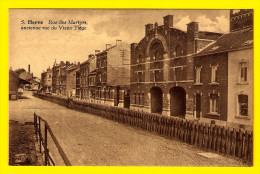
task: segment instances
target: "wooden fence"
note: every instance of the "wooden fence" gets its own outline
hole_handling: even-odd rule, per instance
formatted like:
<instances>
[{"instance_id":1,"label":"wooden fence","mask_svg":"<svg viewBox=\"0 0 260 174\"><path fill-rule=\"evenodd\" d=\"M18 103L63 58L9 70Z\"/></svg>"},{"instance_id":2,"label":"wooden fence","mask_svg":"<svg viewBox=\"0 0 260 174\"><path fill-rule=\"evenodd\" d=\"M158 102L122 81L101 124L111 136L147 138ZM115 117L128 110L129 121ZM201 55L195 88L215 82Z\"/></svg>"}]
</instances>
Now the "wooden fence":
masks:
<instances>
[{"instance_id":1,"label":"wooden fence","mask_svg":"<svg viewBox=\"0 0 260 174\"><path fill-rule=\"evenodd\" d=\"M177 139L181 141L195 146L203 150L208 151L241 159L245 162L253 163L253 133L250 131L220 126L211 124L199 123L195 121L182 119L174 117L166 116L144 112L137 111L129 109L88 102L80 100L51 95L46 95L35 93L34 96L43 99L65 106L69 108L74 109L93 114L104 117L108 119L116 121L120 123L126 124L143 129L148 131L153 132L172 139Z\"/></svg>"}]
</instances>

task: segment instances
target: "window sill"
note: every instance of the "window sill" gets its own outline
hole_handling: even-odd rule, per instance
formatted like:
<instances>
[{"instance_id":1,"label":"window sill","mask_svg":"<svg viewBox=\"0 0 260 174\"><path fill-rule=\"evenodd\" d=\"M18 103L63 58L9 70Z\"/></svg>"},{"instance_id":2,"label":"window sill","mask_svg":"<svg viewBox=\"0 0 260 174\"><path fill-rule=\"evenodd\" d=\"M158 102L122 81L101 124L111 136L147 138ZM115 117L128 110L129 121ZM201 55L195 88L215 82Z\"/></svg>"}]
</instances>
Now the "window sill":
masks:
<instances>
[{"instance_id":1,"label":"window sill","mask_svg":"<svg viewBox=\"0 0 260 174\"><path fill-rule=\"evenodd\" d=\"M204 84L202 83L194 83L194 86L202 86Z\"/></svg>"},{"instance_id":2,"label":"window sill","mask_svg":"<svg viewBox=\"0 0 260 174\"><path fill-rule=\"evenodd\" d=\"M219 83L217 82L213 82L209 83L209 85L219 85Z\"/></svg>"},{"instance_id":3,"label":"window sill","mask_svg":"<svg viewBox=\"0 0 260 174\"><path fill-rule=\"evenodd\" d=\"M238 82L237 85L249 85L249 83L247 82Z\"/></svg>"},{"instance_id":4,"label":"window sill","mask_svg":"<svg viewBox=\"0 0 260 174\"><path fill-rule=\"evenodd\" d=\"M220 116L220 114L216 113L207 113L207 115Z\"/></svg>"},{"instance_id":5,"label":"window sill","mask_svg":"<svg viewBox=\"0 0 260 174\"><path fill-rule=\"evenodd\" d=\"M240 119L250 120L251 119L247 116L243 116L239 115L240 116L235 116L235 118Z\"/></svg>"}]
</instances>

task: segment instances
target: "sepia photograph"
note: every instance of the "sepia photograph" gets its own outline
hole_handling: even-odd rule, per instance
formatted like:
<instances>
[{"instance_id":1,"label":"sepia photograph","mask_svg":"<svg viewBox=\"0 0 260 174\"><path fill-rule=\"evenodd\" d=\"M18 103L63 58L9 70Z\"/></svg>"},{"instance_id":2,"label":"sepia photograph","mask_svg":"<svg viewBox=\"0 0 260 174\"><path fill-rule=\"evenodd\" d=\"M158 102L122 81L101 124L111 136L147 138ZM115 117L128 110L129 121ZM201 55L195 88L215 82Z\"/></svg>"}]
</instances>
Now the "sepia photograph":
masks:
<instances>
[{"instance_id":1,"label":"sepia photograph","mask_svg":"<svg viewBox=\"0 0 260 174\"><path fill-rule=\"evenodd\" d=\"M47 9L25 9L9 8L8 13L8 45L9 95L8 107L9 135L9 166L157 166L180 167L253 167L254 95L254 39L253 35L254 17L254 9L101 9L63 9L59 8Z\"/></svg>"}]
</instances>

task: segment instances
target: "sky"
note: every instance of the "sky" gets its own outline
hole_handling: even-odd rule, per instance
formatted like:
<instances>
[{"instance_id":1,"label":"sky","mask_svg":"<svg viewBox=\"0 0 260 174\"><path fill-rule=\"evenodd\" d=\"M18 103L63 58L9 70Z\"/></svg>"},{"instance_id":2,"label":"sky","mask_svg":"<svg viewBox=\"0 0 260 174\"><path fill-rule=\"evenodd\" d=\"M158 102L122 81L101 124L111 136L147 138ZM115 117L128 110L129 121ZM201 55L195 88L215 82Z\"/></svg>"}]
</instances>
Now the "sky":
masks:
<instances>
[{"instance_id":1,"label":"sky","mask_svg":"<svg viewBox=\"0 0 260 174\"><path fill-rule=\"evenodd\" d=\"M94 54L96 50L104 50L107 44L115 45L117 39L121 40L128 43L137 43L144 37L145 31L145 24L158 22L158 25L163 25L163 17L169 14L174 15L173 27L187 32L187 24L192 21L199 22L199 31L209 31L223 33L229 32L229 10L159 10L116 9L105 10L103 9L9 9L9 66L14 70L21 68L28 69L28 63L31 67L31 71L36 76L40 78L42 72L46 70L48 67L52 67L55 60L58 62L63 61L78 62L82 62L86 61L89 54ZM88 23L82 25L87 30L59 30L58 26L62 24L48 24L49 20L56 21L66 21L70 20L79 21L85 21ZM47 26L49 27L56 26L58 30L21 30L21 26ZM43 21L43 24L36 25L28 24L28 20L39 21ZM22 25L22 19L27 23ZM66 24L62 26L70 26Z\"/></svg>"}]
</instances>

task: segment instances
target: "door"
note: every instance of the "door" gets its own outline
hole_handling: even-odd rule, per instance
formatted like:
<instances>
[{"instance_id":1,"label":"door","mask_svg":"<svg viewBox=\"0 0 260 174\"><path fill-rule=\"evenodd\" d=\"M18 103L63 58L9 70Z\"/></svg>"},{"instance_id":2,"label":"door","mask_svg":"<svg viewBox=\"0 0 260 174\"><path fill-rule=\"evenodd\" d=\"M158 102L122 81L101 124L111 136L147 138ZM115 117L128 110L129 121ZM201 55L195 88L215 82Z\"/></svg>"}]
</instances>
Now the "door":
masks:
<instances>
[{"instance_id":1,"label":"door","mask_svg":"<svg viewBox=\"0 0 260 174\"><path fill-rule=\"evenodd\" d=\"M195 107L196 113L196 118L200 118L201 110L201 95L200 94L196 94L196 109Z\"/></svg>"}]
</instances>

